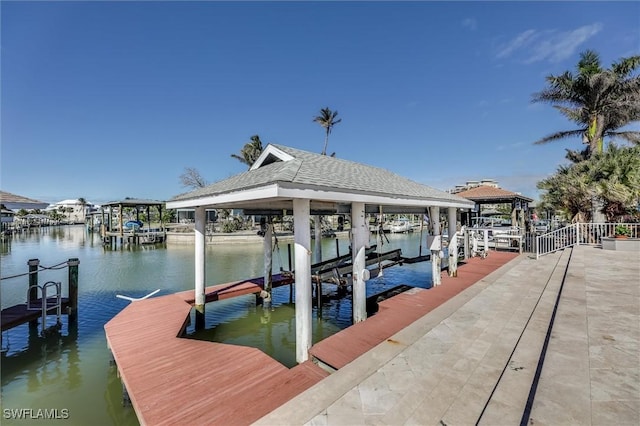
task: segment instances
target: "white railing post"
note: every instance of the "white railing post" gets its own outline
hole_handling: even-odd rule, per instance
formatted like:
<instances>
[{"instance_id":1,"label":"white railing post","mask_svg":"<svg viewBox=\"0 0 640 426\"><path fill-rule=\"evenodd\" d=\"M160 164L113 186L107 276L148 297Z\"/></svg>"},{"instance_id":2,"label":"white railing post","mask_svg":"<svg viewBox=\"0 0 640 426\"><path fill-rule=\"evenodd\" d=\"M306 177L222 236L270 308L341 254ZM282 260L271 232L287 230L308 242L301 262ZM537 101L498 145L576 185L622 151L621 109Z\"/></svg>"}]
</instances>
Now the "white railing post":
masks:
<instances>
[{"instance_id":1,"label":"white railing post","mask_svg":"<svg viewBox=\"0 0 640 426\"><path fill-rule=\"evenodd\" d=\"M579 246L580 244L580 231L579 222L577 222L575 223L576 231L576 241L575 245Z\"/></svg>"}]
</instances>

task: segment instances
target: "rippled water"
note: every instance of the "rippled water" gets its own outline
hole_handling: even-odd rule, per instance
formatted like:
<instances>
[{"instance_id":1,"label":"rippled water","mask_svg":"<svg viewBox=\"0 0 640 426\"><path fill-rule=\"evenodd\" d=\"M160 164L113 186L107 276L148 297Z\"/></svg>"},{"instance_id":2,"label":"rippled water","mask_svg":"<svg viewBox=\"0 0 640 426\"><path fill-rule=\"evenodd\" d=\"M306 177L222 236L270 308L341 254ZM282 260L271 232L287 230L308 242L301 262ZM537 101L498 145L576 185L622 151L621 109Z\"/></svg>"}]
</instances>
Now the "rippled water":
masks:
<instances>
[{"instance_id":1,"label":"rippled water","mask_svg":"<svg viewBox=\"0 0 640 426\"><path fill-rule=\"evenodd\" d=\"M104 333L104 325L130 302L114 297L118 294L140 297L160 288L160 295L194 288L194 254L192 245L164 245L129 247L113 249L103 247L98 236L86 232L83 226L50 227L18 235L12 239L0 242L0 276L5 277L28 272L27 260L39 258L41 266L52 266L73 258L79 258L79 310L77 326L69 328L64 315L61 333L44 339L24 325L2 333L1 378L2 424L30 424L29 420L8 420L7 410L68 409L68 419L48 420L38 424L96 424L133 425L138 424L133 408L123 405L121 383L112 364ZM288 366L295 365L295 319L288 286L274 289L273 307L267 310L255 305L255 297L250 295L207 305L206 330L196 332L188 328L189 337L257 347ZM258 244L207 245L207 285L261 276L263 266L262 245ZM351 302L349 298L327 297L320 311L313 307L313 341L317 342L351 324ZM428 288L431 277L430 263L424 262L385 269L383 277L370 279L367 284L367 296L377 294L401 284ZM1 304L3 308L25 302L28 277L20 277L1 281ZM384 251L401 248L406 257L418 256L419 233L405 235L389 235L389 243L385 242ZM67 283L67 269L39 272L39 283L51 280ZM287 246L281 242L279 252L274 253L274 269L288 268ZM323 259L336 255L335 239L323 240ZM339 240L340 255L348 252L348 240ZM27 415L36 416L38 411L31 411ZM333 286L325 286L328 293Z\"/></svg>"}]
</instances>

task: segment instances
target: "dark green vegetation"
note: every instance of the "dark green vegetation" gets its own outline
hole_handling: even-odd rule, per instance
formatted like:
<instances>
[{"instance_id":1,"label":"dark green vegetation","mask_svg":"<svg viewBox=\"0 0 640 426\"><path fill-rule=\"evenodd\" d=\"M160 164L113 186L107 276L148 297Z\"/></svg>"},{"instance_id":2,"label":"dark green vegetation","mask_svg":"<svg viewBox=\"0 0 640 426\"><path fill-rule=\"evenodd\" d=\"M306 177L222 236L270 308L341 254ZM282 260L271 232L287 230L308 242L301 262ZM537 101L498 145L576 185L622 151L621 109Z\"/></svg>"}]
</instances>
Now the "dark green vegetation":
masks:
<instances>
[{"instance_id":1,"label":"dark green vegetation","mask_svg":"<svg viewBox=\"0 0 640 426\"><path fill-rule=\"evenodd\" d=\"M587 146L582 152L567 150L566 157L571 163L559 167L555 174L538 183L538 188L544 191L541 201L542 207L558 211L574 221L591 221L595 212L604 214L608 222L640 220L638 209L640 205L640 132L621 129L640 120L640 75L634 74L640 66L640 56L623 58L606 69L602 68L598 54L592 51L586 51L581 54L575 75L568 71L560 75L547 77L548 88L534 95L533 101L550 103L569 119L578 125L577 129L553 133L535 143L539 144L572 137L580 137ZM619 146L611 143L605 148L604 137L611 139L621 139L631 145Z\"/></svg>"}]
</instances>

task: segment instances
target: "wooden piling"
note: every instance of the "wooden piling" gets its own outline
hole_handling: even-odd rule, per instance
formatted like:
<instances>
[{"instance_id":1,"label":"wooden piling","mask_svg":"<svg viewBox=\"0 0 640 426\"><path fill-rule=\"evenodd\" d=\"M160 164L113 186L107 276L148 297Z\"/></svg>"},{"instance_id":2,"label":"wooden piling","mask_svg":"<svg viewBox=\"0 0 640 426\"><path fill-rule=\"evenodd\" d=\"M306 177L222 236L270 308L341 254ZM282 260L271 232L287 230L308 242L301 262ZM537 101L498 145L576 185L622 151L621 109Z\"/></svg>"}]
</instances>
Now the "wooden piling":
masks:
<instances>
[{"instance_id":1,"label":"wooden piling","mask_svg":"<svg viewBox=\"0 0 640 426\"><path fill-rule=\"evenodd\" d=\"M80 262L78 258L70 258L67 263L68 267L68 294L69 300L68 313L68 317L70 322L74 322L77 320L78 302L78 266Z\"/></svg>"},{"instance_id":2,"label":"wooden piling","mask_svg":"<svg viewBox=\"0 0 640 426\"><path fill-rule=\"evenodd\" d=\"M30 301L35 301L38 297L37 284L38 286L38 273L39 263L40 263L39 259L31 259L28 261L29 271L29 275L28 286L29 284L28 299Z\"/></svg>"},{"instance_id":3,"label":"wooden piling","mask_svg":"<svg viewBox=\"0 0 640 426\"><path fill-rule=\"evenodd\" d=\"M28 290L28 303L37 300L38 296L38 279L39 259L30 259L28 262L29 269ZM39 320L35 319L31 321L29 323L30 328L37 328L38 322Z\"/></svg>"}]
</instances>

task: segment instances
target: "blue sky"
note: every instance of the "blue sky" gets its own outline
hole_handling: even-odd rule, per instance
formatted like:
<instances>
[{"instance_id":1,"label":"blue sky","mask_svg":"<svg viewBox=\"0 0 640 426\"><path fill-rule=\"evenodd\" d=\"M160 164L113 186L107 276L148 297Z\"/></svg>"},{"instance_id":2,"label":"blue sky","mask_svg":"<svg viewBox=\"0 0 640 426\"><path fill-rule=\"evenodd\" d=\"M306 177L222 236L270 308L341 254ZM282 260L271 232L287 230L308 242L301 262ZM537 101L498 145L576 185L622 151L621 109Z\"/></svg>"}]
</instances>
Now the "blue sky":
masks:
<instances>
[{"instance_id":1,"label":"blue sky","mask_svg":"<svg viewBox=\"0 0 640 426\"><path fill-rule=\"evenodd\" d=\"M1 2L1 190L49 202L81 197L95 203L130 197L166 200L186 190L178 179L186 167L196 168L209 183L245 171L247 167L231 157L255 134L267 141L320 153L324 142L324 129L312 121L323 106L338 111L341 120L330 136L328 151L342 158L384 168L444 191L468 180L496 179L502 187L538 199L536 183L564 163L565 148L582 149L579 139L534 146L532 142L550 133L576 127L547 104L531 104L532 95L545 87L545 76L574 69L581 51L596 49L606 67L619 58L640 54L640 2L74 2Z\"/></svg>"}]
</instances>

